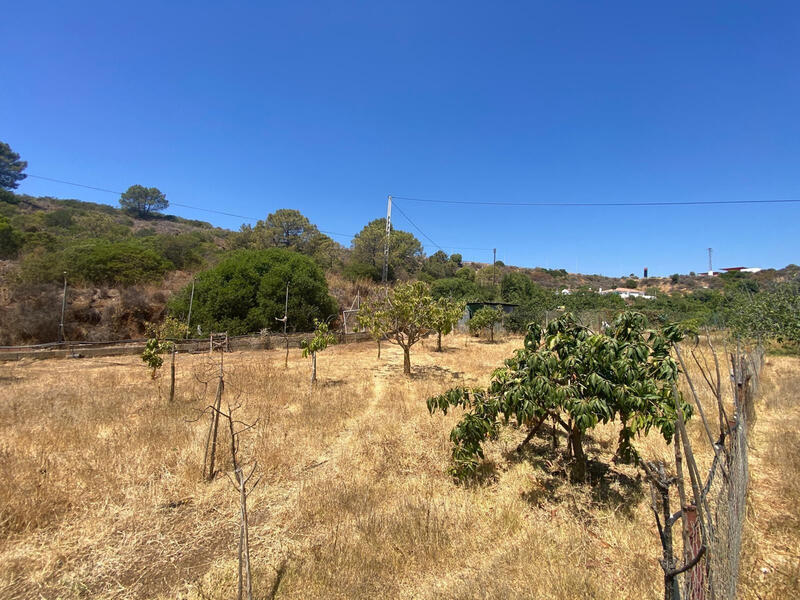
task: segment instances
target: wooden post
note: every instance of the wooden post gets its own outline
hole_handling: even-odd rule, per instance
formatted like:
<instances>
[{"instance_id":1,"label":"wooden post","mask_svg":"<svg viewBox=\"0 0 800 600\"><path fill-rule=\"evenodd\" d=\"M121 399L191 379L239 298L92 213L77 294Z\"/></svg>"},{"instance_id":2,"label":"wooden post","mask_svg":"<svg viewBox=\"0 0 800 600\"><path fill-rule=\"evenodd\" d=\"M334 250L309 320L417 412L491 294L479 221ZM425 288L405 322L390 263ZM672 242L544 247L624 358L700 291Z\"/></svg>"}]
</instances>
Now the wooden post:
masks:
<instances>
[{"instance_id":1,"label":"wooden post","mask_svg":"<svg viewBox=\"0 0 800 600\"><path fill-rule=\"evenodd\" d=\"M691 553L694 557L700 552L703 545L702 540L701 526L697 514L697 508L693 505L688 505L685 510L689 529L688 534L688 542ZM687 600L705 600L706 579L704 565L697 564L689 570L688 579L688 595Z\"/></svg>"},{"instance_id":2,"label":"wooden post","mask_svg":"<svg viewBox=\"0 0 800 600\"><path fill-rule=\"evenodd\" d=\"M174 401L175 393L175 363L176 349L176 345L174 342L173 344L171 356L171 373L170 384L169 401L172 402Z\"/></svg>"}]
</instances>

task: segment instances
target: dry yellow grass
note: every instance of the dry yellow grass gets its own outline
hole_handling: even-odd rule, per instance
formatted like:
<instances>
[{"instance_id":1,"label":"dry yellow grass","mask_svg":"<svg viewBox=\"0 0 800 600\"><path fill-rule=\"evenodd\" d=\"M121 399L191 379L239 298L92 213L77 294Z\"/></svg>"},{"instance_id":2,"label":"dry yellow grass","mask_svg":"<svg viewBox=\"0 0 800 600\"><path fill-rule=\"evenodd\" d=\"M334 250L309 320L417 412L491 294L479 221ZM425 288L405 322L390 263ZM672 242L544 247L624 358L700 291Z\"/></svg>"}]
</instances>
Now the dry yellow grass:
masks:
<instances>
[{"instance_id":1,"label":"dry yellow grass","mask_svg":"<svg viewBox=\"0 0 800 600\"><path fill-rule=\"evenodd\" d=\"M402 377L402 352L386 345L379 362L370 343L334 347L318 355L320 387L309 392L309 364L294 350L286 371L281 350L226 354L226 400L241 402L240 419L260 422L242 441L241 459L258 461L264 479L250 498L252 550L256 598L658 598L661 593L660 546L647 502L647 488L633 467L610 464L618 432L612 426L596 430L586 449L608 467L594 467L590 485L574 486L566 482L560 452L551 450L548 435L537 438L522 458L512 452L522 435L509 429L489 449L481 483L457 487L448 476L449 432L459 415L429 417L424 399L456 384L486 384L491 371L521 343L515 338L493 345L450 335L445 353L435 353L431 341L412 350L413 378ZM138 357L29 362L0 365L0 474L0 598L158 598L219 599L232 597L236 577L237 497L225 476L206 484L200 477L206 419L192 420L213 399L212 364L206 355L178 356L178 397L173 406L166 403L164 381L153 382ZM791 597L797 594L798 522L800 459L797 358L769 358L751 454L753 500L743 562L743 591L746 598ZM637 444L646 457L671 456L671 450L654 435ZM692 435L699 443L703 434L693 419Z\"/></svg>"}]
</instances>

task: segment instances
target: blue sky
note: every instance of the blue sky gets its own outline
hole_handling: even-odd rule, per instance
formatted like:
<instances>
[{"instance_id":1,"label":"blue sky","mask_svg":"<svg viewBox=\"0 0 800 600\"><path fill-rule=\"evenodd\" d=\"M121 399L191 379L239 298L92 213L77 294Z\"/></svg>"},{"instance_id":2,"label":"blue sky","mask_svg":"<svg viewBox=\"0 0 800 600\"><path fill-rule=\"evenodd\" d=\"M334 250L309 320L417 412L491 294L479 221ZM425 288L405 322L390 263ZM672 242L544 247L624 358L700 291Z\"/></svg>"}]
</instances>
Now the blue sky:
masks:
<instances>
[{"instance_id":1,"label":"blue sky","mask_svg":"<svg viewBox=\"0 0 800 600\"><path fill-rule=\"evenodd\" d=\"M713 200L768 200L800 198L800 7L797 3L673 2L586 2L258 3L14 3L3 8L0 43L3 54L0 136L29 162L28 173L117 190L136 183L160 188L170 201L261 218L279 207L298 208L323 230L351 234L385 212L387 194L442 200L530 202L639 202ZM398 201L400 208L436 243L471 260L491 260L491 247L505 263L621 276L648 266L652 275L706 269L706 247L714 247L715 266L780 267L799 260L800 204L652 207L502 207L451 205ZM116 204L115 196L28 177L18 191ZM175 207L170 212L236 229L244 220ZM437 250L396 211L394 225L416 233L430 253Z\"/></svg>"}]
</instances>

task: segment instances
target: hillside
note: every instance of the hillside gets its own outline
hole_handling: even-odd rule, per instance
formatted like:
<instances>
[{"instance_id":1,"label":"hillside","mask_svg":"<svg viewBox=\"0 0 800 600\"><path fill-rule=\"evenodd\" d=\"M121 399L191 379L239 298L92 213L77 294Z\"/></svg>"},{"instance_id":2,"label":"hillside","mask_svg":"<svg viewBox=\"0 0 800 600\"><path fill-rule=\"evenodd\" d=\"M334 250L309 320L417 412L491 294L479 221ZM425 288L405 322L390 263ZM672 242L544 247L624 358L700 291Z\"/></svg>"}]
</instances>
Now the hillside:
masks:
<instances>
[{"instance_id":1,"label":"hillside","mask_svg":"<svg viewBox=\"0 0 800 600\"><path fill-rule=\"evenodd\" d=\"M189 284L194 274L212 267L233 250L284 247L311 257L324 270L330 293L340 308L350 306L356 297L366 297L379 280L383 257L383 218L368 223L347 249L322 233L299 212L281 208L253 226L244 225L236 232L206 222L155 213L143 216L129 210L77 200L27 196L4 192L0 198L0 344L7 345L57 341L65 270L68 282L65 333L66 339L94 341L142 337L147 321L157 322L164 316L169 298ZM461 255L438 252L426 257L421 244L411 233L394 230L390 253L389 274L391 280L420 279L431 284L434 296L449 296L466 300L504 300L527 306L519 318L538 318L542 311L564 305L575 310L617 308L620 304L618 297L600 297L595 291L631 286L661 297L677 294L701 299L705 313L716 311L721 293L729 286L744 281L753 289L776 282L797 280L800 268L793 264L781 269L718 277L678 274L663 278L570 273L564 270L462 261ZM581 293L574 299L561 295L563 289ZM681 308L683 318L695 316L692 310Z\"/></svg>"}]
</instances>

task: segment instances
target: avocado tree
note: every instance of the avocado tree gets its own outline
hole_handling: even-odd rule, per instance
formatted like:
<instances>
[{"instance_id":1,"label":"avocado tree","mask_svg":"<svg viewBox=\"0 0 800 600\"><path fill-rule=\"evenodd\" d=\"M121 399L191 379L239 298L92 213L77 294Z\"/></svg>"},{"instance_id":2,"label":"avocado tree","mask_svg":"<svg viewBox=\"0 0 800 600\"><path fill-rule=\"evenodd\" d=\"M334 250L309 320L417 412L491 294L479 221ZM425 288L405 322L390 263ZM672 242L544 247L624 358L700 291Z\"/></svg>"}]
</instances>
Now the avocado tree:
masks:
<instances>
[{"instance_id":1,"label":"avocado tree","mask_svg":"<svg viewBox=\"0 0 800 600\"><path fill-rule=\"evenodd\" d=\"M550 323L544 331L535 323L530 323L523 347L494 372L488 389L454 388L443 394L429 398L426 404L431 414L439 410L446 414L450 407L462 407L466 412L451 433L453 473L461 479L473 474L484 455L482 446L485 441L496 437L502 423L529 429L522 448L546 420L551 420L563 429L568 439L568 450L573 459L572 476L583 481L586 470L586 457L583 446L585 434L599 423L621 422L618 453L623 459L637 456L630 440L639 433L647 433L655 426L668 442L672 439L676 414L671 390L678 376L678 366L670 355L670 344L681 340L682 334L678 327L670 326L661 331L647 330L643 314L625 311L605 331L596 333L582 326L570 312ZM683 415L688 419L692 408L680 398Z\"/></svg>"},{"instance_id":2,"label":"avocado tree","mask_svg":"<svg viewBox=\"0 0 800 600\"><path fill-rule=\"evenodd\" d=\"M425 336L432 330L432 316L434 309L434 302L430 294L427 284L418 281L408 283L398 284L385 299L362 303L361 312L367 315L373 314L375 319L380 321L390 342L397 344L404 350L404 374L411 375L410 348Z\"/></svg>"},{"instance_id":3,"label":"avocado tree","mask_svg":"<svg viewBox=\"0 0 800 600\"><path fill-rule=\"evenodd\" d=\"M437 332L437 351L442 352L442 336L450 333L463 315L466 308L466 303L462 301L454 300L450 298L439 298L435 302L431 311L431 319L430 324L432 329Z\"/></svg>"},{"instance_id":4,"label":"avocado tree","mask_svg":"<svg viewBox=\"0 0 800 600\"><path fill-rule=\"evenodd\" d=\"M327 322L314 319L314 334L312 339L304 339L301 343L303 349L302 354L304 358L310 355L312 360L311 383L312 387L317 380L316 373L316 356L317 352L323 351L330 345L334 344L336 341L335 335L329 331L329 327Z\"/></svg>"},{"instance_id":5,"label":"avocado tree","mask_svg":"<svg viewBox=\"0 0 800 600\"><path fill-rule=\"evenodd\" d=\"M475 312L472 317L468 322L468 326L472 335L478 335L483 329L488 329L490 333L490 341L494 343L494 331L496 326L502 323L505 315L504 311L500 307L493 308L488 306L484 306Z\"/></svg>"}]
</instances>

